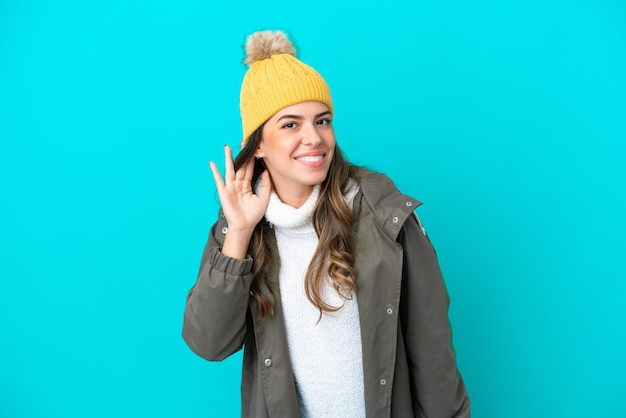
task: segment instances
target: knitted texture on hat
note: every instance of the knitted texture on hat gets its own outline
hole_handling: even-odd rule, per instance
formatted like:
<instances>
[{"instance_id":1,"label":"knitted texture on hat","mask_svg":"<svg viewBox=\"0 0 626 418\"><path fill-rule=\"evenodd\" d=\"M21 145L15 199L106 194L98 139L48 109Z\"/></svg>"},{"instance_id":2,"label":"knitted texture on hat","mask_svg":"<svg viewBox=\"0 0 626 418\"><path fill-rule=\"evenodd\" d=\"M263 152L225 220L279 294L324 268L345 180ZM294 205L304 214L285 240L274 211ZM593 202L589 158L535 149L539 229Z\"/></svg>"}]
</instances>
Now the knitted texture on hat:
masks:
<instances>
[{"instance_id":1,"label":"knitted texture on hat","mask_svg":"<svg viewBox=\"0 0 626 418\"><path fill-rule=\"evenodd\" d=\"M262 31L254 33L248 37L245 49L247 54L245 61L249 68L244 77L241 89L240 100L240 110L242 119L243 135L243 142L247 141L250 135L278 111L288 106L307 101L318 101L323 103L333 112L332 100L328 86L320 74L312 68L295 57L295 49L284 33L280 31Z\"/></svg>"}]
</instances>

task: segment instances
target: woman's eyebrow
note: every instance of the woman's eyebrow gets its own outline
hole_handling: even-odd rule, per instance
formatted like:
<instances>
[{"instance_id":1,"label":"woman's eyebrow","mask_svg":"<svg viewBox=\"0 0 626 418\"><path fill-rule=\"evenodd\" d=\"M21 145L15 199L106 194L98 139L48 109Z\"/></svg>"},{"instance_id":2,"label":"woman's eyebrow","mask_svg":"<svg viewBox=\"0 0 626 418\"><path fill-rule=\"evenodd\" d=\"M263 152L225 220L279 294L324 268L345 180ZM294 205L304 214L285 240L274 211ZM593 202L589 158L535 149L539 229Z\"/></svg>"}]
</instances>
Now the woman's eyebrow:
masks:
<instances>
[{"instance_id":1,"label":"woman's eyebrow","mask_svg":"<svg viewBox=\"0 0 626 418\"><path fill-rule=\"evenodd\" d=\"M295 115L282 115L277 121L277 122L283 119L294 119L301 120L305 118L303 116Z\"/></svg>"},{"instance_id":2,"label":"woman's eyebrow","mask_svg":"<svg viewBox=\"0 0 626 418\"><path fill-rule=\"evenodd\" d=\"M327 115L331 115L331 113L328 109L327 111L325 111L316 115L315 117L316 119L323 116Z\"/></svg>"},{"instance_id":3,"label":"woman's eyebrow","mask_svg":"<svg viewBox=\"0 0 626 418\"><path fill-rule=\"evenodd\" d=\"M290 119L303 120L304 118L303 116L299 115L292 115L288 114L282 116L278 118L277 122L281 121L283 119ZM315 119L319 118L323 116L331 114L332 113L328 110L321 113L315 115Z\"/></svg>"}]
</instances>

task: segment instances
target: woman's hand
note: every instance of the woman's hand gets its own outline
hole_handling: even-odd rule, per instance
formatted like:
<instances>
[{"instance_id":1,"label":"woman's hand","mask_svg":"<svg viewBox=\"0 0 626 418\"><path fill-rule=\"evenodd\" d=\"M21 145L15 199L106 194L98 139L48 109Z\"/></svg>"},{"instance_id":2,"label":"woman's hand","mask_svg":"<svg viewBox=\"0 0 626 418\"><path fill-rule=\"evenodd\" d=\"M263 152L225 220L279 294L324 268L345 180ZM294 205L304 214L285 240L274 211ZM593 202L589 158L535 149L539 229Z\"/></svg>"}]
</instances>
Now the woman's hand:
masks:
<instances>
[{"instance_id":1,"label":"woman's hand","mask_svg":"<svg viewBox=\"0 0 626 418\"><path fill-rule=\"evenodd\" d=\"M231 147L225 145L225 182L222 178L214 162L209 163L213 174L223 212L228 224L228 229L222 249L222 253L230 257L242 259L246 257L247 249L255 227L264 215L268 205L271 189L269 174L267 170L261 176L261 188L258 195L253 193L251 183L254 166L254 159L250 160L238 170L234 170Z\"/></svg>"}]
</instances>

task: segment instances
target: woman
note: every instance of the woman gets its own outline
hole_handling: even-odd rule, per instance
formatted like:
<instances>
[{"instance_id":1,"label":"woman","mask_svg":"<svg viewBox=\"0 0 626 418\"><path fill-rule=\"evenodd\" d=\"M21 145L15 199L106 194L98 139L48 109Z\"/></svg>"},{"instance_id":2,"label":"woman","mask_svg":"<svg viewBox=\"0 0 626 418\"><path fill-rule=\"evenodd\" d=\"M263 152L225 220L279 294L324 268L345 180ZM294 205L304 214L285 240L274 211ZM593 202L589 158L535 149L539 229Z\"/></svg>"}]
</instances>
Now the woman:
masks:
<instances>
[{"instance_id":1,"label":"woman","mask_svg":"<svg viewBox=\"0 0 626 418\"><path fill-rule=\"evenodd\" d=\"M204 359L220 361L244 347L242 382L242 417L469 417L469 400L456 365L447 313L448 297L433 249L413 210L421 203L399 192L387 177L348 164L337 145L332 125L333 109L330 92L324 79L313 69L296 58L293 46L282 32L263 31L251 35L246 44L248 70L243 80L240 103L244 135L241 151L233 163L231 149L225 145L226 172L223 180L215 164L210 163L222 207L217 223L212 227L195 286L189 291L182 335L191 349Z\"/></svg>"}]
</instances>

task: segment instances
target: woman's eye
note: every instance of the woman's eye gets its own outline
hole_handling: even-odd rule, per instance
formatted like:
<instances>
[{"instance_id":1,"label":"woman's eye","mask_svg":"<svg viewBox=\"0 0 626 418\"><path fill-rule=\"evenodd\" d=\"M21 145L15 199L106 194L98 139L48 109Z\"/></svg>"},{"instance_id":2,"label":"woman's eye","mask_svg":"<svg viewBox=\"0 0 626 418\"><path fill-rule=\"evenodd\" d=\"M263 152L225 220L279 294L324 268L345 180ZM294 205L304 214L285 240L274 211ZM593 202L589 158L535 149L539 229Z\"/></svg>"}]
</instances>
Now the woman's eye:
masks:
<instances>
[{"instance_id":1,"label":"woman's eye","mask_svg":"<svg viewBox=\"0 0 626 418\"><path fill-rule=\"evenodd\" d=\"M329 125L331 124L331 120L329 118L325 118L317 121L317 124L320 125Z\"/></svg>"},{"instance_id":2,"label":"woman's eye","mask_svg":"<svg viewBox=\"0 0 626 418\"><path fill-rule=\"evenodd\" d=\"M291 129L296 127L296 123L294 122L289 122L285 124L284 123L283 128L286 128Z\"/></svg>"}]
</instances>

